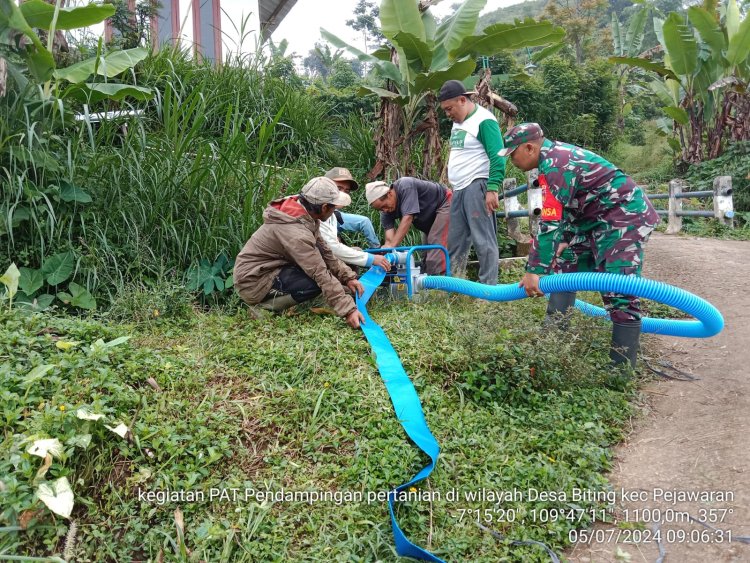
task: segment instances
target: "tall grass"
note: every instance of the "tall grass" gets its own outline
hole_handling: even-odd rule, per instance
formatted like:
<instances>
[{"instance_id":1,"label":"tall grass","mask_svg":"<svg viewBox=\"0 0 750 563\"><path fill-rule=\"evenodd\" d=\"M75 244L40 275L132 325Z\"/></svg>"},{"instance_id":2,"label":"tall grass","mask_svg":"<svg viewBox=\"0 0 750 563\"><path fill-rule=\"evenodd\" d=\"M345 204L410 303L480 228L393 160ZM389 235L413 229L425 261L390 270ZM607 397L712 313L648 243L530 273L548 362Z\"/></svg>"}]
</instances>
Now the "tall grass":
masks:
<instances>
[{"instance_id":1,"label":"tall grass","mask_svg":"<svg viewBox=\"0 0 750 563\"><path fill-rule=\"evenodd\" d=\"M61 198L61 189L72 180L74 140L66 136L66 126L73 123L73 114L63 105L50 100L42 100L36 87L21 76L0 100L0 240L8 256L18 253L25 258L35 258L58 246L76 226L75 206Z\"/></svg>"},{"instance_id":2,"label":"tall grass","mask_svg":"<svg viewBox=\"0 0 750 563\"><path fill-rule=\"evenodd\" d=\"M11 140L0 148L2 193L0 201L1 233L9 258L24 266L38 267L49 255L72 248L79 258L75 277L92 291L111 296L131 282L181 275L190 264L202 258L215 259L221 252L232 258L260 223L266 202L279 194L296 192L310 176L320 173L337 160L333 140L337 127L327 105L306 95L304 90L263 74L262 59L236 58L234 64L217 67L193 62L181 51L165 51L152 55L130 79L155 91L153 100L136 109L144 109L142 117L114 122L73 124L71 108L61 107L56 123L51 120L52 107L39 117L28 92L18 91L0 101L4 118L2 139ZM61 190L66 181L91 195L91 203L62 201ZM131 108L111 103L88 112ZM21 140L22 148L7 148Z\"/></svg>"}]
</instances>

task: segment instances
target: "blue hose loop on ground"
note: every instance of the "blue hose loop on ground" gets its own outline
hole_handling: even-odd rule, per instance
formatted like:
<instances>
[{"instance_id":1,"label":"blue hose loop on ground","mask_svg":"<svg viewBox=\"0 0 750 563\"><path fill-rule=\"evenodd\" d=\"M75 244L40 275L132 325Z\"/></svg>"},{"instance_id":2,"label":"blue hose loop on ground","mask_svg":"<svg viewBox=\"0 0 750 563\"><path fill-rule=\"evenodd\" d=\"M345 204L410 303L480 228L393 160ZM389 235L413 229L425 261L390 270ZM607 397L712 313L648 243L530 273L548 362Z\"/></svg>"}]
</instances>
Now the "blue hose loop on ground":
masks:
<instances>
[{"instance_id":1,"label":"blue hose loop on ground","mask_svg":"<svg viewBox=\"0 0 750 563\"><path fill-rule=\"evenodd\" d=\"M375 354L377 365L392 402L396 416L407 434L416 445L429 456L431 461L412 479L389 493L388 500L396 551L398 555L440 563L444 562L431 553L408 540L398 525L394 510L395 494L408 488L429 476L437 463L440 449L425 420L420 400L412 383L405 372L399 357L382 328L372 320L367 311L366 304L385 277L386 273L382 268L374 266L359 279L365 289L364 295L357 298L357 307L365 319L362 329ZM396 256L389 255L392 264Z\"/></svg>"},{"instance_id":2,"label":"blue hose loop on ground","mask_svg":"<svg viewBox=\"0 0 750 563\"><path fill-rule=\"evenodd\" d=\"M653 300L676 308L694 317L696 320L657 319L645 317L642 320L642 332L680 337L705 338L718 334L724 328L724 320L719 310L703 299L689 292L665 283L640 277L605 273L586 272L554 275L541 277L539 288L546 293L581 291L613 292L628 295L633 295ZM422 289L435 289L462 294L493 301L513 301L527 297L525 291L515 283L491 286L456 278L437 276L426 276L420 280ZM587 315L598 317L608 317L605 309L576 299L576 307Z\"/></svg>"}]
</instances>

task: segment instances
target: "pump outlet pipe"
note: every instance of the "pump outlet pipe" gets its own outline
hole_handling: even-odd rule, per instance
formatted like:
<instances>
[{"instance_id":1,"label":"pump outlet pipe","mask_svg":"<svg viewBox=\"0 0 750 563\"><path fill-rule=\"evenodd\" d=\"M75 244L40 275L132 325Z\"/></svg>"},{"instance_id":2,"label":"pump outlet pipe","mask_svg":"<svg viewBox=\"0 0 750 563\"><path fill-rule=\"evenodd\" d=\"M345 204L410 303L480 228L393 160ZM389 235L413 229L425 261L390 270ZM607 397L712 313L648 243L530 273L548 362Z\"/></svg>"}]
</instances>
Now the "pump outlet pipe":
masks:
<instances>
[{"instance_id":1,"label":"pump outlet pipe","mask_svg":"<svg viewBox=\"0 0 750 563\"><path fill-rule=\"evenodd\" d=\"M689 292L662 282L634 276L625 276L616 274L587 272L544 276L540 281L540 289L546 293L585 291L612 292L627 295L633 295L662 303L680 310L692 316L695 320L661 319L642 317L642 332L648 333L691 338L706 338L718 334L724 328L724 320L719 310L703 299ZM493 301L513 301L527 297L525 290L516 283L492 286L457 278L438 276L423 276L417 282L420 289L433 289L462 294ZM576 300L576 307L588 316L609 318L605 309L580 300Z\"/></svg>"}]
</instances>

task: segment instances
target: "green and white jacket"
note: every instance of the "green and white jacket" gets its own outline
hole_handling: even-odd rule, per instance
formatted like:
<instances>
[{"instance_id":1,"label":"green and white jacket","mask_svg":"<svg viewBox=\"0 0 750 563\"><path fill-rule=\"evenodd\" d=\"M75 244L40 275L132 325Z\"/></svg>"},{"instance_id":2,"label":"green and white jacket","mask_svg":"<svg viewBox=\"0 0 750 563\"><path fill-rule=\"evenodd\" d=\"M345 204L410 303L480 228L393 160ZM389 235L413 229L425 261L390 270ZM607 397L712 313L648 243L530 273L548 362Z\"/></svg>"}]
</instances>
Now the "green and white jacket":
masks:
<instances>
[{"instance_id":1,"label":"green and white jacket","mask_svg":"<svg viewBox=\"0 0 750 563\"><path fill-rule=\"evenodd\" d=\"M473 112L461 123L454 123L451 131L450 144L451 148L448 165L448 176L449 182L454 190L459 190L463 189L476 179L487 178L487 191L497 191L502 184L505 173L505 159L497 154L504 146L501 131L496 119L492 113L477 103Z\"/></svg>"}]
</instances>

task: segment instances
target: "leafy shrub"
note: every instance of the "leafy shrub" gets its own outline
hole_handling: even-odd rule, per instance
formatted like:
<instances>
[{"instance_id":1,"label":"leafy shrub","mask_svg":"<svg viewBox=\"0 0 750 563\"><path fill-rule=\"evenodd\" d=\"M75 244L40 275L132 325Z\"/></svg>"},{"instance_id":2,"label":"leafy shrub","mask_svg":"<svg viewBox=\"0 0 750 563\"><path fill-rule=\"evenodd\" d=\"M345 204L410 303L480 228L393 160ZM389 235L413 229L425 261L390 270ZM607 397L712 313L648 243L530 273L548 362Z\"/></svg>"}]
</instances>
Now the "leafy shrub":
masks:
<instances>
[{"instance_id":1,"label":"leafy shrub","mask_svg":"<svg viewBox=\"0 0 750 563\"><path fill-rule=\"evenodd\" d=\"M629 115L625 116L624 120L625 130L624 128L625 139L632 145L642 146L646 144L645 123L639 116L631 112Z\"/></svg>"},{"instance_id":2,"label":"leafy shrub","mask_svg":"<svg viewBox=\"0 0 750 563\"><path fill-rule=\"evenodd\" d=\"M742 212L750 211L750 140L729 145L723 154L715 159L690 166L685 177L691 185L691 189L698 190L713 190L713 180L718 176L732 176L733 196L735 210Z\"/></svg>"},{"instance_id":3,"label":"leafy shrub","mask_svg":"<svg viewBox=\"0 0 750 563\"><path fill-rule=\"evenodd\" d=\"M500 94L515 104L519 109L518 121L530 121L540 123L549 138L597 149L606 149L614 140L616 131L615 126L617 101L612 82L612 66L603 61L594 61L579 65L558 55L544 61L531 79L513 79L507 80L495 79L495 87ZM516 65L514 73L521 69Z\"/></svg>"},{"instance_id":4,"label":"leafy shrub","mask_svg":"<svg viewBox=\"0 0 750 563\"><path fill-rule=\"evenodd\" d=\"M665 137L658 134L653 122L642 122L639 127L645 139L642 144L630 144L621 140L613 144L603 155L614 164L633 177L636 181L645 185L650 185L667 182L677 176L673 161L672 154Z\"/></svg>"},{"instance_id":5,"label":"leafy shrub","mask_svg":"<svg viewBox=\"0 0 750 563\"><path fill-rule=\"evenodd\" d=\"M335 62L331 73L328 82L330 86L338 90L344 90L349 88L353 88L360 79L359 75L355 73L349 61L342 59L340 59Z\"/></svg>"},{"instance_id":6,"label":"leafy shrub","mask_svg":"<svg viewBox=\"0 0 750 563\"><path fill-rule=\"evenodd\" d=\"M683 231L687 234L695 236L739 240L750 240L750 212L738 213L735 217L735 228L730 227L714 219L704 219L689 217L683 218Z\"/></svg>"}]
</instances>

